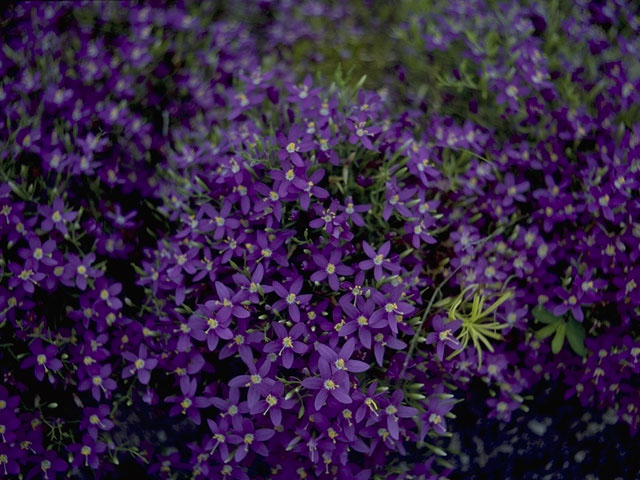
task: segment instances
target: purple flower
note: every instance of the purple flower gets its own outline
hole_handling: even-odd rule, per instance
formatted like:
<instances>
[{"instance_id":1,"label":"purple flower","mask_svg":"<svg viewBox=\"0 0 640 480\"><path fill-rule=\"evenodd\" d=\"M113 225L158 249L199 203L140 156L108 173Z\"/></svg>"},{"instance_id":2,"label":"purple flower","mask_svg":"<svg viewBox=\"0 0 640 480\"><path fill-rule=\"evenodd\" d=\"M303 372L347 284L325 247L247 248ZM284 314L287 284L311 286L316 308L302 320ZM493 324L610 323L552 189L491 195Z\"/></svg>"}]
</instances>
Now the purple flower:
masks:
<instances>
[{"instance_id":1,"label":"purple flower","mask_svg":"<svg viewBox=\"0 0 640 480\"><path fill-rule=\"evenodd\" d=\"M367 423L372 423L377 422L380 415L379 412L379 408L378 404L382 402L384 398L382 392L376 393L378 386L378 382L374 381L369 386L365 394L359 391L358 391L353 395L360 404L356 410L355 417L355 421L358 423L362 422L367 415L371 420L367 420Z\"/></svg>"},{"instance_id":2,"label":"purple flower","mask_svg":"<svg viewBox=\"0 0 640 480\"><path fill-rule=\"evenodd\" d=\"M106 444L100 441L96 441L89 435L85 434L82 438L82 442L69 445L69 449L74 455L72 466L77 467L86 466L95 470L99 467L100 459L99 455L106 451Z\"/></svg>"},{"instance_id":3,"label":"purple flower","mask_svg":"<svg viewBox=\"0 0 640 480\"><path fill-rule=\"evenodd\" d=\"M57 264L56 260L52 257L52 253L56 250L56 243L54 239L49 239L43 245L38 236L33 235L28 238L29 248L22 248L18 250L18 255L25 260L33 259L35 261L48 266L53 266Z\"/></svg>"},{"instance_id":4,"label":"purple flower","mask_svg":"<svg viewBox=\"0 0 640 480\"><path fill-rule=\"evenodd\" d=\"M284 392L284 385L280 382L274 382L274 383L270 391L265 398L260 400L250 412L251 414L261 413L264 415L269 411L270 419L274 427L280 426L282 422L282 410L292 409L296 405L296 401L292 399L286 399Z\"/></svg>"},{"instance_id":5,"label":"purple flower","mask_svg":"<svg viewBox=\"0 0 640 480\"><path fill-rule=\"evenodd\" d=\"M151 372L158 364L158 360L154 358L149 358L146 346L141 343L137 356L130 352L123 352L121 356L134 364L132 366L123 368L122 378L129 378L137 372L138 379L141 384L145 385L149 384Z\"/></svg>"},{"instance_id":6,"label":"purple flower","mask_svg":"<svg viewBox=\"0 0 640 480\"><path fill-rule=\"evenodd\" d=\"M529 183L527 180L516 184L516 177L511 173L507 173L504 178L504 182L497 185L496 190L496 194L502 197L502 206L505 207L511 206L515 201L524 202L527 198L522 194L529 190Z\"/></svg>"},{"instance_id":7,"label":"purple flower","mask_svg":"<svg viewBox=\"0 0 640 480\"><path fill-rule=\"evenodd\" d=\"M366 115L358 115L360 116L355 116L349 119L347 124L350 134L348 140L351 144L355 144L359 142L368 150L375 150L372 142L370 138L381 132L381 128L376 126L367 126Z\"/></svg>"},{"instance_id":8,"label":"purple flower","mask_svg":"<svg viewBox=\"0 0 640 480\"><path fill-rule=\"evenodd\" d=\"M367 363L357 360L351 360L350 358L354 352L356 342L354 338L349 338L337 353L334 349L321 343L317 344L316 348L322 358L326 360L331 366L332 370L337 371L346 371L356 373L360 373L365 371L370 367Z\"/></svg>"},{"instance_id":9,"label":"purple flower","mask_svg":"<svg viewBox=\"0 0 640 480\"><path fill-rule=\"evenodd\" d=\"M275 430L265 428L255 429L254 424L248 419L244 419L242 423L242 428L236 430L228 435L229 443L238 444L241 446L235 451L234 460L238 462L242 461L248 453L249 449L265 457L268 455L269 451L264 443L275 435Z\"/></svg>"},{"instance_id":10,"label":"purple flower","mask_svg":"<svg viewBox=\"0 0 640 480\"><path fill-rule=\"evenodd\" d=\"M409 222L405 224L405 230L407 234L411 236L412 243L413 247L417 249L420 248L421 241L428 244L436 244L436 239L428 233L428 229L434 225L435 221L436 220L431 217L428 221L424 219Z\"/></svg>"},{"instance_id":11,"label":"purple flower","mask_svg":"<svg viewBox=\"0 0 640 480\"><path fill-rule=\"evenodd\" d=\"M197 379L190 380L187 375L183 375L180 379L180 388L182 395L175 395L166 397L165 401L169 403L177 403L169 411L170 416L174 416L180 413L185 415L197 425L199 425L201 421L200 409L206 408L210 406L211 400L201 396L196 396L197 384Z\"/></svg>"},{"instance_id":12,"label":"purple flower","mask_svg":"<svg viewBox=\"0 0 640 480\"><path fill-rule=\"evenodd\" d=\"M371 206L367 204L359 205L355 205L351 196L347 196L345 200L345 206L344 210L346 214L356 226L360 226L361 227L365 226L364 220L360 214L366 212L370 210Z\"/></svg>"},{"instance_id":13,"label":"purple flower","mask_svg":"<svg viewBox=\"0 0 640 480\"><path fill-rule=\"evenodd\" d=\"M370 319L375 307L374 299L370 298L358 308L349 303L345 302L340 303L350 320L345 323L341 328L339 332L339 336L346 336L358 330L358 337L361 343L365 348L370 349L372 344L372 329L377 329L385 327L388 323L381 317L377 320L371 323Z\"/></svg>"},{"instance_id":14,"label":"purple flower","mask_svg":"<svg viewBox=\"0 0 640 480\"><path fill-rule=\"evenodd\" d=\"M315 282L324 280L327 277L329 285L333 291L337 291L340 285L338 275L350 275L353 273L353 269L340 263L342 256L342 251L339 249L335 249L331 253L328 259L323 255L318 254L313 256L313 260L321 270L317 271L311 275L310 280Z\"/></svg>"},{"instance_id":15,"label":"purple flower","mask_svg":"<svg viewBox=\"0 0 640 480\"><path fill-rule=\"evenodd\" d=\"M226 398L214 397L211 400L212 405L219 409L221 411L220 415L223 419L229 417L235 429L240 429L241 422L243 418L243 414L249 413L249 409L246 401L240 402L240 390L237 388L229 388Z\"/></svg>"},{"instance_id":16,"label":"purple flower","mask_svg":"<svg viewBox=\"0 0 640 480\"><path fill-rule=\"evenodd\" d=\"M386 258L390 251L391 245L390 241L385 242L379 249L377 253L364 239L362 244L365 254L370 258L359 263L360 268L365 271L373 268L376 281L380 281L383 277L383 268L396 275L400 270L399 265L394 264Z\"/></svg>"},{"instance_id":17,"label":"purple flower","mask_svg":"<svg viewBox=\"0 0 640 480\"><path fill-rule=\"evenodd\" d=\"M107 405L101 405L96 408L88 407L84 410L82 420L80 424L80 429L86 430L89 435L95 440L97 440L99 431L108 431L114 428L114 423L108 418L110 415L110 407Z\"/></svg>"},{"instance_id":18,"label":"purple flower","mask_svg":"<svg viewBox=\"0 0 640 480\"><path fill-rule=\"evenodd\" d=\"M247 396L247 402L250 410L255 409L261 398L267 396L274 383L273 379L267 377L272 365L268 360L264 360L259 368L252 362L248 362L249 371L250 375L242 375L235 377L229 381L229 387L233 388L248 387Z\"/></svg>"},{"instance_id":19,"label":"purple flower","mask_svg":"<svg viewBox=\"0 0 640 480\"><path fill-rule=\"evenodd\" d=\"M69 469L68 463L58 457L58 453L54 450L48 450L40 457L35 458L37 464L27 475L27 479L36 478L42 478L45 480L53 479L58 477L58 473L62 474Z\"/></svg>"},{"instance_id":20,"label":"purple flower","mask_svg":"<svg viewBox=\"0 0 640 480\"><path fill-rule=\"evenodd\" d=\"M327 360L322 357L318 359L318 366L320 377L311 377L305 378L302 382L302 386L311 390L318 390L314 402L314 406L316 410L320 410L325 403L330 395L341 403L346 404L352 403L352 399L349 395L350 384L349 377L346 371L337 369L333 372Z\"/></svg>"},{"instance_id":21,"label":"purple flower","mask_svg":"<svg viewBox=\"0 0 640 480\"><path fill-rule=\"evenodd\" d=\"M212 433L212 437L206 442L205 447L209 452L210 456L214 454L215 450L219 448L220 458L223 462L229 461L229 447L227 443L228 441L227 435L229 431L229 426L228 421L223 417L218 424L213 419L208 419L207 423ZM234 426L234 429L238 430L241 428L241 424L237 427Z\"/></svg>"},{"instance_id":22,"label":"purple flower","mask_svg":"<svg viewBox=\"0 0 640 480\"><path fill-rule=\"evenodd\" d=\"M294 358L294 353L301 355L307 351L308 347L303 342L296 340L306 331L306 327L304 323L296 323L289 332L282 324L275 322L271 324L278 339L270 342L266 344L263 350L266 353L273 353L278 352L278 356L282 356L282 365L286 368L291 368Z\"/></svg>"},{"instance_id":23,"label":"purple flower","mask_svg":"<svg viewBox=\"0 0 640 480\"><path fill-rule=\"evenodd\" d=\"M435 331L428 334L426 339L426 343L429 344L437 343L436 352L440 360L443 361L444 357L444 348L447 346L455 350L459 349L461 346L460 342L452 335L462 326L462 321L458 320L453 320L446 323L443 316L439 315L433 319L432 325Z\"/></svg>"},{"instance_id":24,"label":"purple flower","mask_svg":"<svg viewBox=\"0 0 640 480\"><path fill-rule=\"evenodd\" d=\"M66 224L75 220L77 213L75 212L69 212L65 211L64 200L58 198L53 201L52 206L42 205L39 208L40 215L44 218L41 224L42 230L46 233L55 228L65 236L68 232Z\"/></svg>"},{"instance_id":25,"label":"purple flower","mask_svg":"<svg viewBox=\"0 0 640 480\"><path fill-rule=\"evenodd\" d=\"M273 308L280 311L286 306L292 321L296 323L300 321L300 311L298 305L308 303L312 296L313 295L307 294L299 295L303 284L303 277L298 275L292 282L288 289L278 282L274 282L272 286L273 290L281 299L277 301L273 304Z\"/></svg>"},{"instance_id":26,"label":"purple flower","mask_svg":"<svg viewBox=\"0 0 640 480\"><path fill-rule=\"evenodd\" d=\"M204 341L206 339L209 350L212 351L216 348L220 339L229 340L233 338L233 333L229 328L231 321L230 317L225 320L219 320L211 307L210 302L206 302L204 306L201 306L198 312L190 317L186 329L190 336L200 341ZM184 349L186 339L182 339L182 342L179 342L179 347Z\"/></svg>"},{"instance_id":27,"label":"purple flower","mask_svg":"<svg viewBox=\"0 0 640 480\"><path fill-rule=\"evenodd\" d=\"M381 318L386 318L388 324L391 330L395 334L397 334L398 330L397 324L402 321L405 316L411 313L416 309L408 303L404 301L404 289L403 285L398 285L389 292L385 301L381 303L381 308L373 312L370 319L372 323L377 321Z\"/></svg>"},{"instance_id":28,"label":"purple flower","mask_svg":"<svg viewBox=\"0 0 640 480\"><path fill-rule=\"evenodd\" d=\"M246 290L248 294L248 300L252 303L256 304L260 302L261 295L263 295L272 291L271 286L263 285L261 283L264 277L265 269L262 263L255 266L255 268L249 280L244 274L234 274L233 277L234 283L242 289Z\"/></svg>"},{"instance_id":29,"label":"purple flower","mask_svg":"<svg viewBox=\"0 0 640 480\"><path fill-rule=\"evenodd\" d=\"M21 363L21 368L28 368L35 365L34 374L39 381L43 380L44 376L49 370L54 371L59 371L63 365L61 361L56 356L58 350L55 344L47 344L46 347L40 339L35 339L30 345L31 354Z\"/></svg>"},{"instance_id":30,"label":"purple flower","mask_svg":"<svg viewBox=\"0 0 640 480\"><path fill-rule=\"evenodd\" d=\"M383 213L384 220L388 220L393 212L395 210L403 216L407 218L414 217L410 209L406 207L405 202L414 198L415 197L416 189L402 189L397 185L394 177L393 181L387 182L386 189L386 201Z\"/></svg>"},{"instance_id":31,"label":"purple flower","mask_svg":"<svg viewBox=\"0 0 640 480\"><path fill-rule=\"evenodd\" d=\"M399 428L398 424L399 418L410 418L415 416L418 414L418 410L412 407L401 405L403 398L403 394L402 390L395 390L391 397L389 404L385 407L383 411L387 418L387 428L392 437L396 440L399 440Z\"/></svg>"},{"instance_id":32,"label":"purple flower","mask_svg":"<svg viewBox=\"0 0 640 480\"><path fill-rule=\"evenodd\" d=\"M240 304L246 299L247 295L245 291L241 290L235 293L221 282L216 281L215 284L218 300L205 302L205 307L215 314L217 319L221 322L225 322L231 319L232 316L240 319L249 317L251 313Z\"/></svg>"},{"instance_id":33,"label":"purple flower","mask_svg":"<svg viewBox=\"0 0 640 480\"><path fill-rule=\"evenodd\" d=\"M38 272L38 263L31 259L25 261L23 266L13 262L9 263L8 267L9 271L13 274L10 278L8 283L9 287L14 288L21 286L24 291L28 293L33 293L35 289L34 285L38 285L41 281L45 279L46 275L42 272Z\"/></svg>"},{"instance_id":34,"label":"purple flower","mask_svg":"<svg viewBox=\"0 0 640 480\"><path fill-rule=\"evenodd\" d=\"M561 316L570 310L574 317L578 322L582 322L584 320L584 316L581 305L582 290L576 288L574 292L569 292L561 287L554 288L554 293L561 299L561 303L557 304L552 310L552 313L557 316Z\"/></svg>"},{"instance_id":35,"label":"purple flower","mask_svg":"<svg viewBox=\"0 0 640 480\"><path fill-rule=\"evenodd\" d=\"M112 369L111 364L99 365L95 364L88 367L87 370L88 376L78 384L78 391L85 391L91 389L92 396L96 401L100 401L102 392L108 400L111 396L111 392L117 388L117 384L110 376Z\"/></svg>"},{"instance_id":36,"label":"purple flower","mask_svg":"<svg viewBox=\"0 0 640 480\"><path fill-rule=\"evenodd\" d=\"M92 268L91 265L95 260L95 254L90 253L82 259L74 254L67 254L68 262L65 266L64 274L61 281L68 286L76 285L81 290L85 290L87 287L87 282L88 278L99 278L104 273L99 270Z\"/></svg>"},{"instance_id":37,"label":"purple flower","mask_svg":"<svg viewBox=\"0 0 640 480\"><path fill-rule=\"evenodd\" d=\"M314 148L314 143L308 134L304 133L304 129L298 125L293 125L290 130L288 135L286 136L280 131L276 136L277 144L283 149L278 152L278 156L281 161L290 160L296 167L302 167L305 165L303 160L299 153L308 152Z\"/></svg>"},{"instance_id":38,"label":"purple flower","mask_svg":"<svg viewBox=\"0 0 640 480\"><path fill-rule=\"evenodd\" d=\"M201 208L213 221L215 226L213 238L215 240L220 240L224 235L231 236L234 230L239 227L240 223L237 219L229 217L232 206L231 201L225 200L219 212L214 208L208 204L203 205Z\"/></svg>"},{"instance_id":39,"label":"purple flower","mask_svg":"<svg viewBox=\"0 0 640 480\"><path fill-rule=\"evenodd\" d=\"M300 204L303 210L308 210L311 200L314 196L319 199L325 199L329 197L329 193L325 189L318 186L317 185L325 175L325 170L321 168L312 173L310 177L306 178L299 176L295 177L292 182L295 187L300 190L299 198Z\"/></svg>"},{"instance_id":40,"label":"purple flower","mask_svg":"<svg viewBox=\"0 0 640 480\"><path fill-rule=\"evenodd\" d=\"M374 343L374 355L379 366L382 367L384 358L385 350L386 347L396 350L402 350L407 347L406 343L393 336L386 336L382 333L378 333L373 337Z\"/></svg>"},{"instance_id":41,"label":"purple flower","mask_svg":"<svg viewBox=\"0 0 640 480\"><path fill-rule=\"evenodd\" d=\"M122 301L116 296L122 292L122 283L114 283L110 285L104 277L100 277L96 282L94 289L98 294L99 300L112 310L120 310L122 307Z\"/></svg>"},{"instance_id":42,"label":"purple flower","mask_svg":"<svg viewBox=\"0 0 640 480\"><path fill-rule=\"evenodd\" d=\"M446 414L452 410L454 403L450 400L440 398L436 395L429 398L427 406L427 410L423 415L426 419L427 424L431 426L435 431L441 434L445 434L447 429L446 420ZM423 432L426 433L427 429Z\"/></svg>"}]
</instances>

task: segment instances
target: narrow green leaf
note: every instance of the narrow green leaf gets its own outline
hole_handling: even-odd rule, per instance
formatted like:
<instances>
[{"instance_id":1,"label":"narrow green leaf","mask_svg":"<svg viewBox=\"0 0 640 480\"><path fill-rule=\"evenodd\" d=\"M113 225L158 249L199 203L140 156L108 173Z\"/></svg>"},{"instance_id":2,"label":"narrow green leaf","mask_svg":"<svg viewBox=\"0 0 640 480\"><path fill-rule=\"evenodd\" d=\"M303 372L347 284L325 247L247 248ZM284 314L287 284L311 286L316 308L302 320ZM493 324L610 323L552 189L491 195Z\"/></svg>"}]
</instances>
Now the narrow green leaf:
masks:
<instances>
[{"instance_id":1,"label":"narrow green leaf","mask_svg":"<svg viewBox=\"0 0 640 480\"><path fill-rule=\"evenodd\" d=\"M564 343L565 336L566 330L566 323L562 322L558 327L555 335L552 341L552 352L557 355L561 350Z\"/></svg>"}]
</instances>

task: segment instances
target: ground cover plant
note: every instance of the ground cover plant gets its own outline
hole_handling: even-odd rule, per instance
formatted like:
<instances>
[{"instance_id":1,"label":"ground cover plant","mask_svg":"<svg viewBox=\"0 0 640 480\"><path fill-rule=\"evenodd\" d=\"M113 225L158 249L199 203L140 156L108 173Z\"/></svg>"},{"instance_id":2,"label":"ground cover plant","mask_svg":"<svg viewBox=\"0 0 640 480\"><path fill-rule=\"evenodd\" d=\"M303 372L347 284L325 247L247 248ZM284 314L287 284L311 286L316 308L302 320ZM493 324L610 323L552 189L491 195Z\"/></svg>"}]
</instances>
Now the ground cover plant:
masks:
<instances>
[{"instance_id":1,"label":"ground cover plant","mask_svg":"<svg viewBox=\"0 0 640 480\"><path fill-rule=\"evenodd\" d=\"M177 2L161 6L142 2L24 2L8 5L1 18L0 97L0 477L17 478L332 478L348 480L456 477L457 453L450 440L457 413L469 403L476 414L506 422L535 403L544 382L553 382L555 398L576 399L585 410L611 411L636 443L640 417L640 111L639 20L632 2L519 2L467 1L331 2L274 0L251 2Z\"/></svg>"}]
</instances>

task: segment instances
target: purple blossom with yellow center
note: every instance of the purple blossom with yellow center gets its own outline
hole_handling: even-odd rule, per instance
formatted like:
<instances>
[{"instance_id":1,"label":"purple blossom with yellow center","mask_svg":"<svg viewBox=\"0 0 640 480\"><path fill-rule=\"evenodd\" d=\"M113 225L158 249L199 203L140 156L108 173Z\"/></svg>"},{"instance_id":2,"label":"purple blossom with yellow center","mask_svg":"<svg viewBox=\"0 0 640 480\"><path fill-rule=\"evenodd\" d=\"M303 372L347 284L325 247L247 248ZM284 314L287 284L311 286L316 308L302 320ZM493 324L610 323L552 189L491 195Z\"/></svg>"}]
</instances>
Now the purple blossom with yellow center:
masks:
<instances>
[{"instance_id":1,"label":"purple blossom with yellow center","mask_svg":"<svg viewBox=\"0 0 640 480\"><path fill-rule=\"evenodd\" d=\"M314 400L314 406L316 410L320 410L326 403L329 396L330 396L342 404L349 404L353 401L349 394L350 386L349 375L345 370L339 369L333 371L328 361L321 357L318 360L319 377L307 377L302 382L302 386L310 390L317 390Z\"/></svg>"},{"instance_id":2,"label":"purple blossom with yellow center","mask_svg":"<svg viewBox=\"0 0 640 480\"><path fill-rule=\"evenodd\" d=\"M241 429L236 429L228 435L229 442L233 444L239 445L236 450L234 456L234 460L238 462L242 461L249 452L249 450L253 451L262 456L267 457L270 452L264 442L272 438L276 434L274 430L266 428L260 428L256 429L254 425L249 419L243 420Z\"/></svg>"},{"instance_id":3,"label":"purple blossom with yellow center","mask_svg":"<svg viewBox=\"0 0 640 480\"><path fill-rule=\"evenodd\" d=\"M248 362L249 374L236 376L229 381L229 388L248 388L247 393L247 401L249 409L252 410L256 408L260 400L268 395L275 382L273 379L268 377L272 365L270 361L266 360L261 363L259 368L252 361Z\"/></svg>"},{"instance_id":4,"label":"purple blossom with yellow center","mask_svg":"<svg viewBox=\"0 0 640 480\"><path fill-rule=\"evenodd\" d=\"M400 266L389 261L387 257L391 248L391 242L387 241L379 248L377 252L372 248L366 240L362 240L362 246L365 253L369 258L360 262L359 266L363 271L374 269L374 278L379 282L383 277L384 273L384 269L391 273L396 274L400 271Z\"/></svg>"},{"instance_id":5,"label":"purple blossom with yellow center","mask_svg":"<svg viewBox=\"0 0 640 480\"><path fill-rule=\"evenodd\" d=\"M53 201L52 206L45 205L41 205L39 209L39 213L43 218L41 225L42 230L46 233L51 231L54 228L64 235L68 234L67 224L75 220L77 216L77 213L72 211L66 211L64 201L58 198Z\"/></svg>"},{"instance_id":6,"label":"purple blossom with yellow center","mask_svg":"<svg viewBox=\"0 0 640 480\"><path fill-rule=\"evenodd\" d=\"M345 371L355 373L360 373L368 370L369 365L363 361L350 359L354 353L356 345L356 340L353 338L349 338L340 349L337 353L333 347L320 343L315 346L321 358L327 361L331 367L333 371Z\"/></svg>"},{"instance_id":7,"label":"purple blossom with yellow center","mask_svg":"<svg viewBox=\"0 0 640 480\"><path fill-rule=\"evenodd\" d=\"M314 282L318 282L327 279L330 287L333 291L339 291L340 285L338 275L351 275L355 271L351 268L341 263L342 255L342 251L339 249L335 249L330 253L328 258L321 254L313 255L313 261L320 269L311 275L310 280Z\"/></svg>"},{"instance_id":8,"label":"purple blossom with yellow center","mask_svg":"<svg viewBox=\"0 0 640 480\"><path fill-rule=\"evenodd\" d=\"M49 374L49 371L57 372L61 370L63 366L61 360L57 358L58 347L53 344L45 344L39 339L35 339L30 345L31 354L24 359L21 364L21 368L28 368L34 366L34 373L36 378L40 381L44 380L45 373Z\"/></svg>"},{"instance_id":9,"label":"purple blossom with yellow center","mask_svg":"<svg viewBox=\"0 0 640 480\"><path fill-rule=\"evenodd\" d=\"M136 374L141 384L146 385L150 382L151 372L157 365L159 361L155 358L148 356L148 351L145 345L141 343L137 356L131 352L123 352L121 356L133 364L124 368L122 374L122 378L128 378Z\"/></svg>"},{"instance_id":10,"label":"purple blossom with yellow center","mask_svg":"<svg viewBox=\"0 0 640 480\"><path fill-rule=\"evenodd\" d=\"M276 353L282 360L282 365L286 368L291 368L294 360L294 353L298 355L302 355L308 350L308 346L297 339L304 334L307 328L304 323L296 323L289 332L284 325L274 322L272 327L277 336L277 340L273 340L265 345L263 351L265 353Z\"/></svg>"},{"instance_id":11,"label":"purple blossom with yellow center","mask_svg":"<svg viewBox=\"0 0 640 480\"><path fill-rule=\"evenodd\" d=\"M302 276L297 276L290 284L288 288L276 281L272 285L273 291L281 298L273 304L273 308L281 312L285 308L287 308L291 320L296 323L300 321L300 305L305 305L311 300L312 296L311 294L304 294L300 295L304 281Z\"/></svg>"},{"instance_id":12,"label":"purple blossom with yellow center","mask_svg":"<svg viewBox=\"0 0 640 480\"><path fill-rule=\"evenodd\" d=\"M441 362L444 360L444 352L445 346L455 350L460 348L461 344L455 336L455 332L462 326L462 320L454 320L446 321L444 316L438 315L433 319L432 324L434 331L429 333L426 338L425 344L436 344L436 353Z\"/></svg>"},{"instance_id":13,"label":"purple blossom with yellow center","mask_svg":"<svg viewBox=\"0 0 640 480\"><path fill-rule=\"evenodd\" d=\"M371 316L375 308L375 304L374 299L370 298L357 308L347 302L340 303L346 314L349 319L342 327L339 332L339 336L347 336L357 331L360 342L365 348L370 349L372 345L372 339L373 331L387 326L385 319L381 317L371 322Z\"/></svg>"},{"instance_id":14,"label":"purple blossom with yellow center","mask_svg":"<svg viewBox=\"0 0 640 480\"><path fill-rule=\"evenodd\" d=\"M295 124L290 129L287 135L281 132L276 135L277 144L282 148L278 153L278 157L283 162L287 160L291 161L296 167L303 167L305 163L300 154L312 150L314 147L314 143L308 134L304 133L304 129L299 125Z\"/></svg>"}]
</instances>

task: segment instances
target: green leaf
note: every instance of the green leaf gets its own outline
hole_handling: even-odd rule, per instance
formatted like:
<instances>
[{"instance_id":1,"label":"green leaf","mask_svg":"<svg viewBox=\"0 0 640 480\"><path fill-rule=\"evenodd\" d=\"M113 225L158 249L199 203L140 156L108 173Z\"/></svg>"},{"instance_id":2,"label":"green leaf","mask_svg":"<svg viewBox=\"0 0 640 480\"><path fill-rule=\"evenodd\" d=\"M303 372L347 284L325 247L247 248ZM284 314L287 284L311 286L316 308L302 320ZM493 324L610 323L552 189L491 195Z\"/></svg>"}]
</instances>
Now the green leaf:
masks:
<instances>
[{"instance_id":1,"label":"green leaf","mask_svg":"<svg viewBox=\"0 0 640 480\"><path fill-rule=\"evenodd\" d=\"M555 333L560 324L558 323L554 323L550 325L547 325L541 329L535 332L535 336L537 340L542 340L550 336L554 333Z\"/></svg>"},{"instance_id":2,"label":"green leaf","mask_svg":"<svg viewBox=\"0 0 640 480\"><path fill-rule=\"evenodd\" d=\"M561 322L562 318L554 315L546 309L539 305L532 310L532 314L537 321L548 324Z\"/></svg>"},{"instance_id":3,"label":"green leaf","mask_svg":"<svg viewBox=\"0 0 640 480\"><path fill-rule=\"evenodd\" d=\"M564 343L566 328L566 323L562 322L558 327L555 335L552 341L552 352L557 355L561 350Z\"/></svg>"},{"instance_id":4,"label":"green leaf","mask_svg":"<svg viewBox=\"0 0 640 480\"><path fill-rule=\"evenodd\" d=\"M566 336L572 349L579 355L585 357L587 352L584 343L586 337L586 333L585 329L582 324L571 318L567 324L566 332Z\"/></svg>"}]
</instances>

